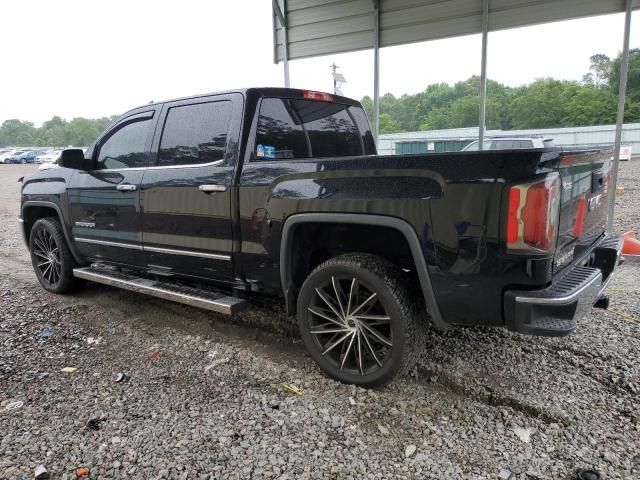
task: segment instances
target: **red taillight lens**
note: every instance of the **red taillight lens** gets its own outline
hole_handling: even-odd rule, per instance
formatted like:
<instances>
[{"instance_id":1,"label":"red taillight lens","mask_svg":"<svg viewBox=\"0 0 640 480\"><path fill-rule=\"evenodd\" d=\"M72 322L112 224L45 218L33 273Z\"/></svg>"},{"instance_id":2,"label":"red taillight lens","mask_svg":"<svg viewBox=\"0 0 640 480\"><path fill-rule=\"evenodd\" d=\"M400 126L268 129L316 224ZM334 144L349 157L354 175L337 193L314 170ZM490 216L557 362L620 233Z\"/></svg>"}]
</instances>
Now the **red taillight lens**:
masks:
<instances>
[{"instance_id":1,"label":"red taillight lens","mask_svg":"<svg viewBox=\"0 0 640 480\"><path fill-rule=\"evenodd\" d=\"M512 187L510 190L508 211L507 234L507 243L512 244L516 243L518 239L519 227L519 222L518 217L520 205L520 197L521 193L519 187Z\"/></svg>"},{"instance_id":2,"label":"red taillight lens","mask_svg":"<svg viewBox=\"0 0 640 480\"><path fill-rule=\"evenodd\" d=\"M312 91L307 91L306 89L303 93L303 98L310 100L316 100L320 101L333 102L334 98L332 94L322 92Z\"/></svg>"},{"instance_id":3,"label":"red taillight lens","mask_svg":"<svg viewBox=\"0 0 640 480\"><path fill-rule=\"evenodd\" d=\"M580 197L578 205L576 218L572 232L572 234L575 238L579 237L583 234L584 230L584 224L586 209L586 197L584 193Z\"/></svg>"},{"instance_id":4,"label":"red taillight lens","mask_svg":"<svg viewBox=\"0 0 640 480\"><path fill-rule=\"evenodd\" d=\"M551 175L541 181L510 187L509 198L507 225L507 246L509 250L520 251L527 251L533 253L542 253L550 251L554 246L557 235L557 228L559 213L560 196L558 175Z\"/></svg>"}]
</instances>

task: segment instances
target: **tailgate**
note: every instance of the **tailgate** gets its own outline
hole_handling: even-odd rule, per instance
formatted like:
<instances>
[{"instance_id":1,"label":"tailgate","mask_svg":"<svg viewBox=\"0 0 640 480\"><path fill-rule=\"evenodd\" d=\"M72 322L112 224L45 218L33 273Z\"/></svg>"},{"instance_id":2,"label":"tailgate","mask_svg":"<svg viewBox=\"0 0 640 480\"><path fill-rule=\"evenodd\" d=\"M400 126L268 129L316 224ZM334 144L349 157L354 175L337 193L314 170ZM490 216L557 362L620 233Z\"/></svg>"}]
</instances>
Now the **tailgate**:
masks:
<instances>
[{"instance_id":1,"label":"tailgate","mask_svg":"<svg viewBox=\"0 0 640 480\"><path fill-rule=\"evenodd\" d=\"M609 148L585 150L564 151L559 167L561 182L561 198L557 248L553 266L554 272L569 264L580 251L592 245L606 230L609 195L613 193L610 187L610 171L612 152Z\"/></svg>"}]
</instances>

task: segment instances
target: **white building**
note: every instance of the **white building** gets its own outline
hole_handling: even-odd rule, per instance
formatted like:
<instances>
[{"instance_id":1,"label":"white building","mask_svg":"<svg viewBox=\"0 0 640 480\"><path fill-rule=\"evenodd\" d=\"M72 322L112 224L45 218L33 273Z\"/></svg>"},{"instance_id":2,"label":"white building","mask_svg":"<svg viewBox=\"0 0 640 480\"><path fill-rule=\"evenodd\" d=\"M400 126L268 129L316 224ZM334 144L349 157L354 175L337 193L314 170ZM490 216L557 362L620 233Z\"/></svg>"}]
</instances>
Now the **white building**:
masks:
<instances>
[{"instance_id":1,"label":"white building","mask_svg":"<svg viewBox=\"0 0 640 480\"><path fill-rule=\"evenodd\" d=\"M457 151L478 137L478 127L473 127L465 128L384 134L379 136L378 154L419 153L429 151ZM553 139L556 146L564 146L613 145L615 134L615 124L598 126L540 129L516 130L505 131L501 130L486 130L486 136L524 136L537 135ZM632 147L634 157L640 155L640 123L624 124L622 139L622 145Z\"/></svg>"}]
</instances>

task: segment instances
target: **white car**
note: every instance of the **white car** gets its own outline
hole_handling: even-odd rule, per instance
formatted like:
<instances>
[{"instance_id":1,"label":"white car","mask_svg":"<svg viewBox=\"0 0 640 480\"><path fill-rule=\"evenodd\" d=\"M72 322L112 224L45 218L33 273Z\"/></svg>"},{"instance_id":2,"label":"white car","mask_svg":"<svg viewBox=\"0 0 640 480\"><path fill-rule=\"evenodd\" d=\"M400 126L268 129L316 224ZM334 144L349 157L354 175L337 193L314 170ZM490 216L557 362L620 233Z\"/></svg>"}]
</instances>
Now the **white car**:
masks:
<instances>
[{"instance_id":1,"label":"white car","mask_svg":"<svg viewBox=\"0 0 640 480\"><path fill-rule=\"evenodd\" d=\"M553 139L545 138L537 136L525 137L504 137L498 137L486 138L484 141L484 150L503 150L518 149L541 148L553 147ZM478 151L478 141L476 140L463 148L462 151Z\"/></svg>"},{"instance_id":2,"label":"white car","mask_svg":"<svg viewBox=\"0 0 640 480\"><path fill-rule=\"evenodd\" d=\"M17 150L15 149L0 149L0 164L8 163L8 159L15 154L16 154Z\"/></svg>"},{"instance_id":3,"label":"white car","mask_svg":"<svg viewBox=\"0 0 640 480\"><path fill-rule=\"evenodd\" d=\"M60 156L61 152L62 151L57 150L49 151L40 155L36 156L34 161L39 164L52 163L58 162L57 161Z\"/></svg>"}]
</instances>

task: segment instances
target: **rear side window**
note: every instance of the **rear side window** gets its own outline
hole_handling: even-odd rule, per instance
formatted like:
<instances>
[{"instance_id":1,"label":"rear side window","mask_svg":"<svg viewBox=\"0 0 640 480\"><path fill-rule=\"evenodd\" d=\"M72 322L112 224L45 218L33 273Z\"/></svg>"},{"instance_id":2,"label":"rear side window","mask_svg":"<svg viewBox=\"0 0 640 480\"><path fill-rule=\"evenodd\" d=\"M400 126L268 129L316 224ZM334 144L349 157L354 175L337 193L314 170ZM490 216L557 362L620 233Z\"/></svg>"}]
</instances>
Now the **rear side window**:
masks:
<instances>
[{"instance_id":1,"label":"rear side window","mask_svg":"<svg viewBox=\"0 0 640 480\"><path fill-rule=\"evenodd\" d=\"M491 149L496 150L504 150L516 148L518 147L514 147L514 141L512 140L494 140Z\"/></svg>"},{"instance_id":2,"label":"rear side window","mask_svg":"<svg viewBox=\"0 0 640 480\"><path fill-rule=\"evenodd\" d=\"M168 111L163 131L159 149L158 165L165 166L200 164L210 163L224 159L231 116L232 104L229 100L172 107Z\"/></svg>"},{"instance_id":3,"label":"rear side window","mask_svg":"<svg viewBox=\"0 0 640 480\"><path fill-rule=\"evenodd\" d=\"M267 98L262 101L258 122L256 138L255 157L259 160L305 158L312 157L316 158L340 156L353 156L376 152L365 115L354 116L350 108L360 109L337 103L303 100Z\"/></svg>"},{"instance_id":4,"label":"rear side window","mask_svg":"<svg viewBox=\"0 0 640 480\"><path fill-rule=\"evenodd\" d=\"M99 152L97 160L97 169L122 169L140 167L144 167L148 165L148 156L145 151L145 146L152 120L147 119L128 123L118 129L112 134L108 138L102 145Z\"/></svg>"},{"instance_id":5,"label":"rear side window","mask_svg":"<svg viewBox=\"0 0 640 480\"><path fill-rule=\"evenodd\" d=\"M362 108L351 106L348 109L356 123L356 125L360 133L364 147L364 153L367 155L372 155L376 153L375 143L366 114Z\"/></svg>"},{"instance_id":6,"label":"rear side window","mask_svg":"<svg viewBox=\"0 0 640 480\"><path fill-rule=\"evenodd\" d=\"M256 136L256 158L264 160L298 158L305 158L310 156L309 147L306 136L299 121L295 118L296 114L291 107L280 99L263 99L261 106Z\"/></svg>"}]
</instances>

